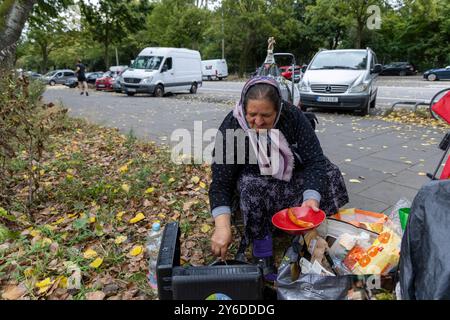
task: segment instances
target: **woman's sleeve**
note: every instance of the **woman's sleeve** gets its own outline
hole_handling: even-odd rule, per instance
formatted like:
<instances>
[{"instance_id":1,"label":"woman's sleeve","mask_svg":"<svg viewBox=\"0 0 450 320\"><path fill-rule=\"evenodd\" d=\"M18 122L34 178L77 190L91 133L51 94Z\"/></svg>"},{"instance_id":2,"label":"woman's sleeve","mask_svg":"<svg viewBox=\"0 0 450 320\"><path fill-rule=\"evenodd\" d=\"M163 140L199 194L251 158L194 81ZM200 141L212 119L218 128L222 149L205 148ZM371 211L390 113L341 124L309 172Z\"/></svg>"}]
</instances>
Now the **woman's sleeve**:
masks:
<instances>
[{"instance_id":1,"label":"woman's sleeve","mask_svg":"<svg viewBox=\"0 0 450 320\"><path fill-rule=\"evenodd\" d=\"M224 120L220 127L216 138L215 147L213 153L213 162L211 167L212 171L212 182L209 191L209 197L211 212L214 218L221 214L227 214L231 213L232 199L236 189L239 170L239 166L236 161L236 158L230 159L229 154L227 155L226 133L227 129L232 129L231 125L233 117L231 112ZM235 145L233 142L234 151L234 155L236 155L236 150Z\"/></svg>"},{"instance_id":2,"label":"woman's sleeve","mask_svg":"<svg viewBox=\"0 0 450 320\"><path fill-rule=\"evenodd\" d=\"M299 151L304 172L304 184L305 190L310 191L310 190L317 191L321 196L325 190L327 181L326 176L326 158L324 155L318 139L315 132L312 127L310 122L303 113L299 109L295 110L296 128L296 132L298 148L297 150Z\"/></svg>"}]
</instances>

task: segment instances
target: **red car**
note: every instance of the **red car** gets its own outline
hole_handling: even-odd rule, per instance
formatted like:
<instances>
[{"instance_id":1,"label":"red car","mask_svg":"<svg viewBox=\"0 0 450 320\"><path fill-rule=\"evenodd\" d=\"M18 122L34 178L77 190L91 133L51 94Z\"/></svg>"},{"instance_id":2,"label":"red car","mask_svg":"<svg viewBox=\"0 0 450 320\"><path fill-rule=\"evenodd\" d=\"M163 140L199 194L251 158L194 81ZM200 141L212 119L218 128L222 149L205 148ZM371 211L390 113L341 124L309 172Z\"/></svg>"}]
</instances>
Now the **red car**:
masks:
<instances>
[{"instance_id":1,"label":"red car","mask_svg":"<svg viewBox=\"0 0 450 320\"><path fill-rule=\"evenodd\" d=\"M279 68L282 76L288 80L291 80L292 74L292 66L282 66ZM301 78L301 67L297 65L298 66L295 66L294 80L295 82L299 82Z\"/></svg>"},{"instance_id":2,"label":"red car","mask_svg":"<svg viewBox=\"0 0 450 320\"><path fill-rule=\"evenodd\" d=\"M108 72L104 73L102 77L96 79L95 84L96 90L109 91L114 91L113 86L117 72L106 71Z\"/></svg>"}]
</instances>

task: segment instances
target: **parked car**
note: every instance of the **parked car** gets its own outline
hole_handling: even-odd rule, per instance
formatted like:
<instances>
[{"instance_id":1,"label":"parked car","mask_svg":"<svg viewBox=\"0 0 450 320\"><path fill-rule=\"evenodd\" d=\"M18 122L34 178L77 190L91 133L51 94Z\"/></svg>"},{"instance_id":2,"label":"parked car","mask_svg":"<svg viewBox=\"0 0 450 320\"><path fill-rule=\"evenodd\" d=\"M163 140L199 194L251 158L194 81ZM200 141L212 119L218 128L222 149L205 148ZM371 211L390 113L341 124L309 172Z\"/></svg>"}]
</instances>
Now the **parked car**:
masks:
<instances>
[{"instance_id":1,"label":"parked car","mask_svg":"<svg viewBox=\"0 0 450 320\"><path fill-rule=\"evenodd\" d=\"M87 83L94 84L95 84L97 78L101 78L104 74L104 72L89 72L91 73L86 73L86 75Z\"/></svg>"},{"instance_id":2,"label":"parked car","mask_svg":"<svg viewBox=\"0 0 450 320\"><path fill-rule=\"evenodd\" d=\"M292 81L292 66L282 66L279 68L282 76L288 80ZM300 81L301 77L301 67L297 65L298 66L295 66L294 78L294 82L297 83Z\"/></svg>"},{"instance_id":3,"label":"parked car","mask_svg":"<svg viewBox=\"0 0 450 320\"><path fill-rule=\"evenodd\" d=\"M78 81L77 77L71 77L69 78L68 78L64 84L66 86L70 88L74 88L78 86Z\"/></svg>"},{"instance_id":4,"label":"parked car","mask_svg":"<svg viewBox=\"0 0 450 320\"><path fill-rule=\"evenodd\" d=\"M430 80L428 81L443 80L450 80L450 65L444 68L434 69L432 69L428 70L424 72L423 77L425 79Z\"/></svg>"},{"instance_id":5,"label":"parked car","mask_svg":"<svg viewBox=\"0 0 450 320\"><path fill-rule=\"evenodd\" d=\"M117 93L122 93L122 85L123 79L122 74L129 68L126 68L114 79L113 84L113 90Z\"/></svg>"},{"instance_id":6,"label":"parked car","mask_svg":"<svg viewBox=\"0 0 450 320\"><path fill-rule=\"evenodd\" d=\"M380 75L398 75L400 76L413 75L417 73L417 71L414 65L408 62L393 62L391 63L383 66L383 69Z\"/></svg>"},{"instance_id":7,"label":"parked car","mask_svg":"<svg viewBox=\"0 0 450 320\"><path fill-rule=\"evenodd\" d=\"M202 74L203 80L221 80L227 77L228 77L228 70L227 63L225 59L213 59L211 60L203 60L202 63Z\"/></svg>"},{"instance_id":8,"label":"parked car","mask_svg":"<svg viewBox=\"0 0 450 320\"><path fill-rule=\"evenodd\" d=\"M114 91L113 87L114 79L118 74L118 72L114 71L107 71L99 78L95 79L95 84L96 90L105 91Z\"/></svg>"},{"instance_id":9,"label":"parked car","mask_svg":"<svg viewBox=\"0 0 450 320\"><path fill-rule=\"evenodd\" d=\"M61 70L56 70L48 72L48 73L40 78L40 80L49 85L53 86L57 84L65 84L66 80L71 77L74 77L75 75L74 71L68 69L65 69Z\"/></svg>"},{"instance_id":10,"label":"parked car","mask_svg":"<svg viewBox=\"0 0 450 320\"><path fill-rule=\"evenodd\" d=\"M364 49L334 50L321 50L314 57L308 67L303 70L304 74L299 86L301 97L301 108L305 110L310 107L354 110L358 111L363 115L367 114L371 108L375 108L377 92L377 78L382 69L381 64L378 64L376 54L369 48Z\"/></svg>"},{"instance_id":11,"label":"parked car","mask_svg":"<svg viewBox=\"0 0 450 320\"><path fill-rule=\"evenodd\" d=\"M37 79L41 78L42 76L43 75L36 72L30 71L26 72L25 74L28 78L36 80Z\"/></svg>"},{"instance_id":12,"label":"parked car","mask_svg":"<svg viewBox=\"0 0 450 320\"><path fill-rule=\"evenodd\" d=\"M136 58L130 68L123 73L122 89L128 96L132 96L137 93L147 93L152 94L157 97L162 97L165 93L183 91L187 90L194 95L197 91L198 87L202 85L202 75L201 56L199 51L176 48L166 48L150 47L142 50Z\"/></svg>"}]
</instances>

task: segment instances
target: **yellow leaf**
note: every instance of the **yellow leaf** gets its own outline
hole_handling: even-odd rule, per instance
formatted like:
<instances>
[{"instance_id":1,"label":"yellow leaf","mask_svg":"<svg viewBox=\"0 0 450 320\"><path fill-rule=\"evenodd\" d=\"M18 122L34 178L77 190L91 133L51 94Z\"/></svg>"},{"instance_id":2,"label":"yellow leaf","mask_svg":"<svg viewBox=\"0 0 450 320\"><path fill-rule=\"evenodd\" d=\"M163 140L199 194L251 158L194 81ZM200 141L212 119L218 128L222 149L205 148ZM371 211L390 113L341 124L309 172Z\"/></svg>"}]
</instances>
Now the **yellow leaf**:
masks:
<instances>
[{"instance_id":1,"label":"yellow leaf","mask_svg":"<svg viewBox=\"0 0 450 320\"><path fill-rule=\"evenodd\" d=\"M33 275L34 271L35 270L31 267L29 267L24 270L24 275L27 277L31 277Z\"/></svg>"},{"instance_id":2,"label":"yellow leaf","mask_svg":"<svg viewBox=\"0 0 450 320\"><path fill-rule=\"evenodd\" d=\"M37 166L33 165L35 166L32 166L32 171L36 171L37 170Z\"/></svg>"},{"instance_id":3,"label":"yellow leaf","mask_svg":"<svg viewBox=\"0 0 450 320\"><path fill-rule=\"evenodd\" d=\"M197 176L195 176L191 178L191 182L195 184L197 184L200 180L201 179Z\"/></svg>"},{"instance_id":4,"label":"yellow leaf","mask_svg":"<svg viewBox=\"0 0 450 320\"><path fill-rule=\"evenodd\" d=\"M211 226L207 224L203 224L201 228L201 231L204 233L208 233L210 231L211 227Z\"/></svg>"},{"instance_id":5,"label":"yellow leaf","mask_svg":"<svg viewBox=\"0 0 450 320\"><path fill-rule=\"evenodd\" d=\"M206 184L204 182L200 182L199 184L201 188L205 189L206 188Z\"/></svg>"},{"instance_id":6,"label":"yellow leaf","mask_svg":"<svg viewBox=\"0 0 450 320\"><path fill-rule=\"evenodd\" d=\"M65 171L69 174L73 174L74 172L74 170L72 169L68 169Z\"/></svg>"},{"instance_id":7,"label":"yellow leaf","mask_svg":"<svg viewBox=\"0 0 450 320\"><path fill-rule=\"evenodd\" d=\"M132 223L133 224L138 222L144 219L145 219L145 215L144 214L140 212L140 213L137 214L134 218L130 219L129 223Z\"/></svg>"},{"instance_id":8,"label":"yellow leaf","mask_svg":"<svg viewBox=\"0 0 450 320\"><path fill-rule=\"evenodd\" d=\"M66 289L68 285L68 278L64 276L59 276L58 279L60 279L58 286L60 288Z\"/></svg>"},{"instance_id":9,"label":"yellow leaf","mask_svg":"<svg viewBox=\"0 0 450 320\"><path fill-rule=\"evenodd\" d=\"M73 181L73 175L69 174L66 175L67 180L71 181L72 179Z\"/></svg>"},{"instance_id":10,"label":"yellow leaf","mask_svg":"<svg viewBox=\"0 0 450 320\"><path fill-rule=\"evenodd\" d=\"M30 234L32 237L36 237L36 236L40 235L41 232L38 230L32 230L30 233Z\"/></svg>"},{"instance_id":11,"label":"yellow leaf","mask_svg":"<svg viewBox=\"0 0 450 320\"><path fill-rule=\"evenodd\" d=\"M64 222L65 220L65 218L61 218L52 223L53 225L57 225Z\"/></svg>"},{"instance_id":12,"label":"yellow leaf","mask_svg":"<svg viewBox=\"0 0 450 320\"><path fill-rule=\"evenodd\" d=\"M120 167L119 170L120 173L123 174L127 172L128 172L128 165L124 165Z\"/></svg>"},{"instance_id":13,"label":"yellow leaf","mask_svg":"<svg viewBox=\"0 0 450 320\"><path fill-rule=\"evenodd\" d=\"M154 187L148 187L150 188L146 189L145 194L149 194L154 192Z\"/></svg>"},{"instance_id":14,"label":"yellow leaf","mask_svg":"<svg viewBox=\"0 0 450 320\"><path fill-rule=\"evenodd\" d=\"M95 223L96 219L96 217L90 217L89 220L90 223Z\"/></svg>"},{"instance_id":15,"label":"yellow leaf","mask_svg":"<svg viewBox=\"0 0 450 320\"><path fill-rule=\"evenodd\" d=\"M103 263L103 259L101 258L96 258L89 266L93 268L97 268Z\"/></svg>"},{"instance_id":16,"label":"yellow leaf","mask_svg":"<svg viewBox=\"0 0 450 320\"><path fill-rule=\"evenodd\" d=\"M175 177L174 179L173 177L169 179L168 182L171 183L175 182Z\"/></svg>"},{"instance_id":17,"label":"yellow leaf","mask_svg":"<svg viewBox=\"0 0 450 320\"><path fill-rule=\"evenodd\" d=\"M74 217L78 215L77 213L71 213L73 214L69 214L68 213L67 218L69 218L69 219Z\"/></svg>"},{"instance_id":18,"label":"yellow leaf","mask_svg":"<svg viewBox=\"0 0 450 320\"><path fill-rule=\"evenodd\" d=\"M43 288L51 285L55 281L51 281L51 279L49 278L47 278L43 280L35 284L37 285L34 285L38 288Z\"/></svg>"},{"instance_id":19,"label":"yellow leaf","mask_svg":"<svg viewBox=\"0 0 450 320\"><path fill-rule=\"evenodd\" d=\"M122 243L127 240L127 237L125 236L118 236L117 238L116 236L115 242L114 240L115 244L117 244L118 245Z\"/></svg>"},{"instance_id":20,"label":"yellow leaf","mask_svg":"<svg viewBox=\"0 0 450 320\"><path fill-rule=\"evenodd\" d=\"M48 238L44 238L42 241L43 246L44 245L48 245L52 243L52 240Z\"/></svg>"},{"instance_id":21,"label":"yellow leaf","mask_svg":"<svg viewBox=\"0 0 450 320\"><path fill-rule=\"evenodd\" d=\"M361 181L357 179L349 179L349 182L354 183L361 183Z\"/></svg>"},{"instance_id":22,"label":"yellow leaf","mask_svg":"<svg viewBox=\"0 0 450 320\"><path fill-rule=\"evenodd\" d=\"M134 248L130 251L130 255L132 256L136 256L140 255L143 251L143 247L139 245L139 246L132 247Z\"/></svg>"},{"instance_id":23,"label":"yellow leaf","mask_svg":"<svg viewBox=\"0 0 450 320\"><path fill-rule=\"evenodd\" d=\"M39 173L41 177L42 176L45 174L45 170L42 169L42 171L41 169Z\"/></svg>"},{"instance_id":24,"label":"yellow leaf","mask_svg":"<svg viewBox=\"0 0 450 320\"><path fill-rule=\"evenodd\" d=\"M123 188L121 189L128 193L130 189L129 185L127 184L122 184L121 188Z\"/></svg>"},{"instance_id":25,"label":"yellow leaf","mask_svg":"<svg viewBox=\"0 0 450 320\"><path fill-rule=\"evenodd\" d=\"M118 221L122 221L122 217L125 213L125 211L121 211L116 214L116 218Z\"/></svg>"},{"instance_id":26,"label":"yellow leaf","mask_svg":"<svg viewBox=\"0 0 450 320\"><path fill-rule=\"evenodd\" d=\"M98 255L97 252L92 249L87 249L84 253L83 255L85 259L89 259L97 256Z\"/></svg>"}]
</instances>

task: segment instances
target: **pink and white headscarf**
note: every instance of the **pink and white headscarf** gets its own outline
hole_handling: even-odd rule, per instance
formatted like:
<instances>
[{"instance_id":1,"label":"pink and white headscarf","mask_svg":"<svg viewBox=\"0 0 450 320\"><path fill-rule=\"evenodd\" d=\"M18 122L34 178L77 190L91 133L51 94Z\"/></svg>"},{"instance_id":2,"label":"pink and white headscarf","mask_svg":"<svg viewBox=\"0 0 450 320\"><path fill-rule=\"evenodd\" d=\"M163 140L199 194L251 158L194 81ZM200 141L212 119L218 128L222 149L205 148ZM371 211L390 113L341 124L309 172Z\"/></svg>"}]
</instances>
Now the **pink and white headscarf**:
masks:
<instances>
[{"instance_id":1,"label":"pink and white headscarf","mask_svg":"<svg viewBox=\"0 0 450 320\"><path fill-rule=\"evenodd\" d=\"M267 135L263 134L257 134L255 130L250 128L245 117L244 103L245 97L251 87L258 84L267 84L275 87L281 99L281 91L275 79L271 77L261 76L250 79L244 86L240 100L236 105L233 112L233 116L237 119L242 129L247 133L254 152L257 156L258 164L262 175L272 175L274 178L285 181L290 181L294 167L294 157L292 152L286 139L281 131L277 129L273 129L267 130ZM275 127L281 115L283 102L278 107L277 117L273 126ZM269 158L267 148L267 136L270 140L270 144L272 152Z\"/></svg>"}]
</instances>

